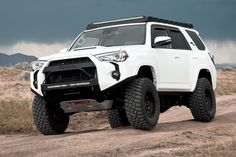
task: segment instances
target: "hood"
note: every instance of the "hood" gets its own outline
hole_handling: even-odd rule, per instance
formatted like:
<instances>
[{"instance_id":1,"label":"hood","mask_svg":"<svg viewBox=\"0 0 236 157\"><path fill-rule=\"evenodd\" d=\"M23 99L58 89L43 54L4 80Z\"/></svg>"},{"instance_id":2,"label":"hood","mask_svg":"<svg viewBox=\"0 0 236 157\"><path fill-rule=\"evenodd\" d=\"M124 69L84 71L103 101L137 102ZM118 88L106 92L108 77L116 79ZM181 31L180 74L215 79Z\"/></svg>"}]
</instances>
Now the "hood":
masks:
<instances>
[{"instance_id":1,"label":"hood","mask_svg":"<svg viewBox=\"0 0 236 157\"><path fill-rule=\"evenodd\" d=\"M73 50L65 52L57 53L47 56L42 57L37 60L46 60L63 58L67 58L67 57L69 58L75 56L77 57L87 55L93 55L105 53L114 52L120 51L123 47L124 46L120 47L117 46L113 47L106 47L98 46L94 46L92 47L88 47L80 48Z\"/></svg>"}]
</instances>

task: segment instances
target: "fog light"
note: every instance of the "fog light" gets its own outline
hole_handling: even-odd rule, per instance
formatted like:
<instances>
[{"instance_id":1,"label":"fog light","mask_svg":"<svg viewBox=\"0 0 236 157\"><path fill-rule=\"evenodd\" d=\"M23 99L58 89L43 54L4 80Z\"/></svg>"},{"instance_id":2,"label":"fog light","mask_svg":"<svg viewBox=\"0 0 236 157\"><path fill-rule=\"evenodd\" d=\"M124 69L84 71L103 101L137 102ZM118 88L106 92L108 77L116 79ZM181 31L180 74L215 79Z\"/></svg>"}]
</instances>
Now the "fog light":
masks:
<instances>
[{"instance_id":1,"label":"fog light","mask_svg":"<svg viewBox=\"0 0 236 157\"><path fill-rule=\"evenodd\" d=\"M117 80L119 80L120 76L120 72L118 71L113 71L112 73L112 77Z\"/></svg>"}]
</instances>

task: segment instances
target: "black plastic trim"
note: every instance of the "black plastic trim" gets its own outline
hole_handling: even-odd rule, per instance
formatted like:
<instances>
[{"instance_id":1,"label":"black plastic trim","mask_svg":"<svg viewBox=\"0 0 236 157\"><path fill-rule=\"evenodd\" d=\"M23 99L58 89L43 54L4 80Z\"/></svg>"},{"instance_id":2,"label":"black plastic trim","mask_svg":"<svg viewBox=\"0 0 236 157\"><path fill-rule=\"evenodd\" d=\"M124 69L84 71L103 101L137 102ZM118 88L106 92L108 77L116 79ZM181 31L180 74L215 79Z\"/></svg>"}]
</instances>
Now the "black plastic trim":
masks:
<instances>
[{"instance_id":1,"label":"black plastic trim","mask_svg":"<svg viewBox=\"0 0 236 157\"><path fill-rule=\"evenodd\" d=\"M137 76L136 75L134 76L129 77L118 83L102 91L104 93L108 93L112 91L113 91L119 87L120 87L125 84L136 78Z\"/></svg>"},{"instance_id":2,"label":"black plastic trim","mask_svg":"<svg viewBox=\"0 0 236 157\"><path fill-rule=\"evenodd\" d=\"M37 77L39 70L38 70L34 72L33 77L34 81L33 79L33 85L37 90L38 88L38 81Z\"/></svg>"},{"instance_id":3,"label":"black plastic trim","mask_svg":"<svg viewBox=\"0 0 236 157\"><path fill-rule=\"evenodd\" d=\"M35 91L31 88L30 87L31 92L32 92L36 95L42 97L42 96Z\"/></svg>"},{"instance_id":4,"label":"black plastic trim","mask_svg":"<svg viewBox=\"0 0 236 157\"><path fill-rule=\"evenodd\" d=\"M118 81L119 80L121 75L120 76L120 72L119 65L117 63L111 62L109 62L115 66L115 71L112 72L117 72L118 72L119 76L116 78L114 78L113 73L112 73L112 77L117 80Z\"/></svg>"}]
</instances>

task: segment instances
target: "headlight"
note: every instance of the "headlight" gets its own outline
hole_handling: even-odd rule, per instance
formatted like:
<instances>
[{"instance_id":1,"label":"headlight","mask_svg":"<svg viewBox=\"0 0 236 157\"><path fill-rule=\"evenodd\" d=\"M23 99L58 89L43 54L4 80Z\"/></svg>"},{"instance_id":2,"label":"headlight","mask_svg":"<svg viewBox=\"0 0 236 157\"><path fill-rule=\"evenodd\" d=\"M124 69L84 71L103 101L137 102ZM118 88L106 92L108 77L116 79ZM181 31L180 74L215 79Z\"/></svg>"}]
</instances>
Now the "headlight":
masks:
<instances>
[{"instance_id":1,"label":"headlight","mask_svg":"<svg viewBox=\"0 0 236 157\"><path fill-rule=\"evenodd\" d=\"M122 51L118 52L108 53L96 55L97 58L101 61L109 61L122 62L124 61L129 57L126 51Z\"/></svg>"},{"instance_id":2,"label":"headlight","mask_svg":"<svg viewBox=\"0 0 236 157\"><path fill-rule=\"evenodd\" d=\"M33 71L40 69L46 62L47 61L35 61L30 64L32 65L30 65Z\"/></svg>"}]
</instances>

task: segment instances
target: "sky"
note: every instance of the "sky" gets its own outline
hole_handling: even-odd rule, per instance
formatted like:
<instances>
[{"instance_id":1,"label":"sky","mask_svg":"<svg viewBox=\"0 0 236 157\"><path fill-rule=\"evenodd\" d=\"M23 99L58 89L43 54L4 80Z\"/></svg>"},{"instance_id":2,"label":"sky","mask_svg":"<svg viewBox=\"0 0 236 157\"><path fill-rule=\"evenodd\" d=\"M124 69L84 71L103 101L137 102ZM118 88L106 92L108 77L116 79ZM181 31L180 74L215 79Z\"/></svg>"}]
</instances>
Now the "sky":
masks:
<instances>
[{"instance_id":1,"label":"sky","mask_svg":"<svg viewBox=\"0 0 236 157\"><path fill-rule=\"evenodd\" d=\"M217 63L236 63L236 4L236 0L0 0L0 51L7 54L18 53L18 52L30 55L34 55L38 57L51 54L56 52L63 48L68 47L77 35L86 28L87 24L94 21L101 21L134 16L147 15L159 17L183 22L192 23L199 32L210 50L215 56Z\"/></svg>"}]
</instances>

